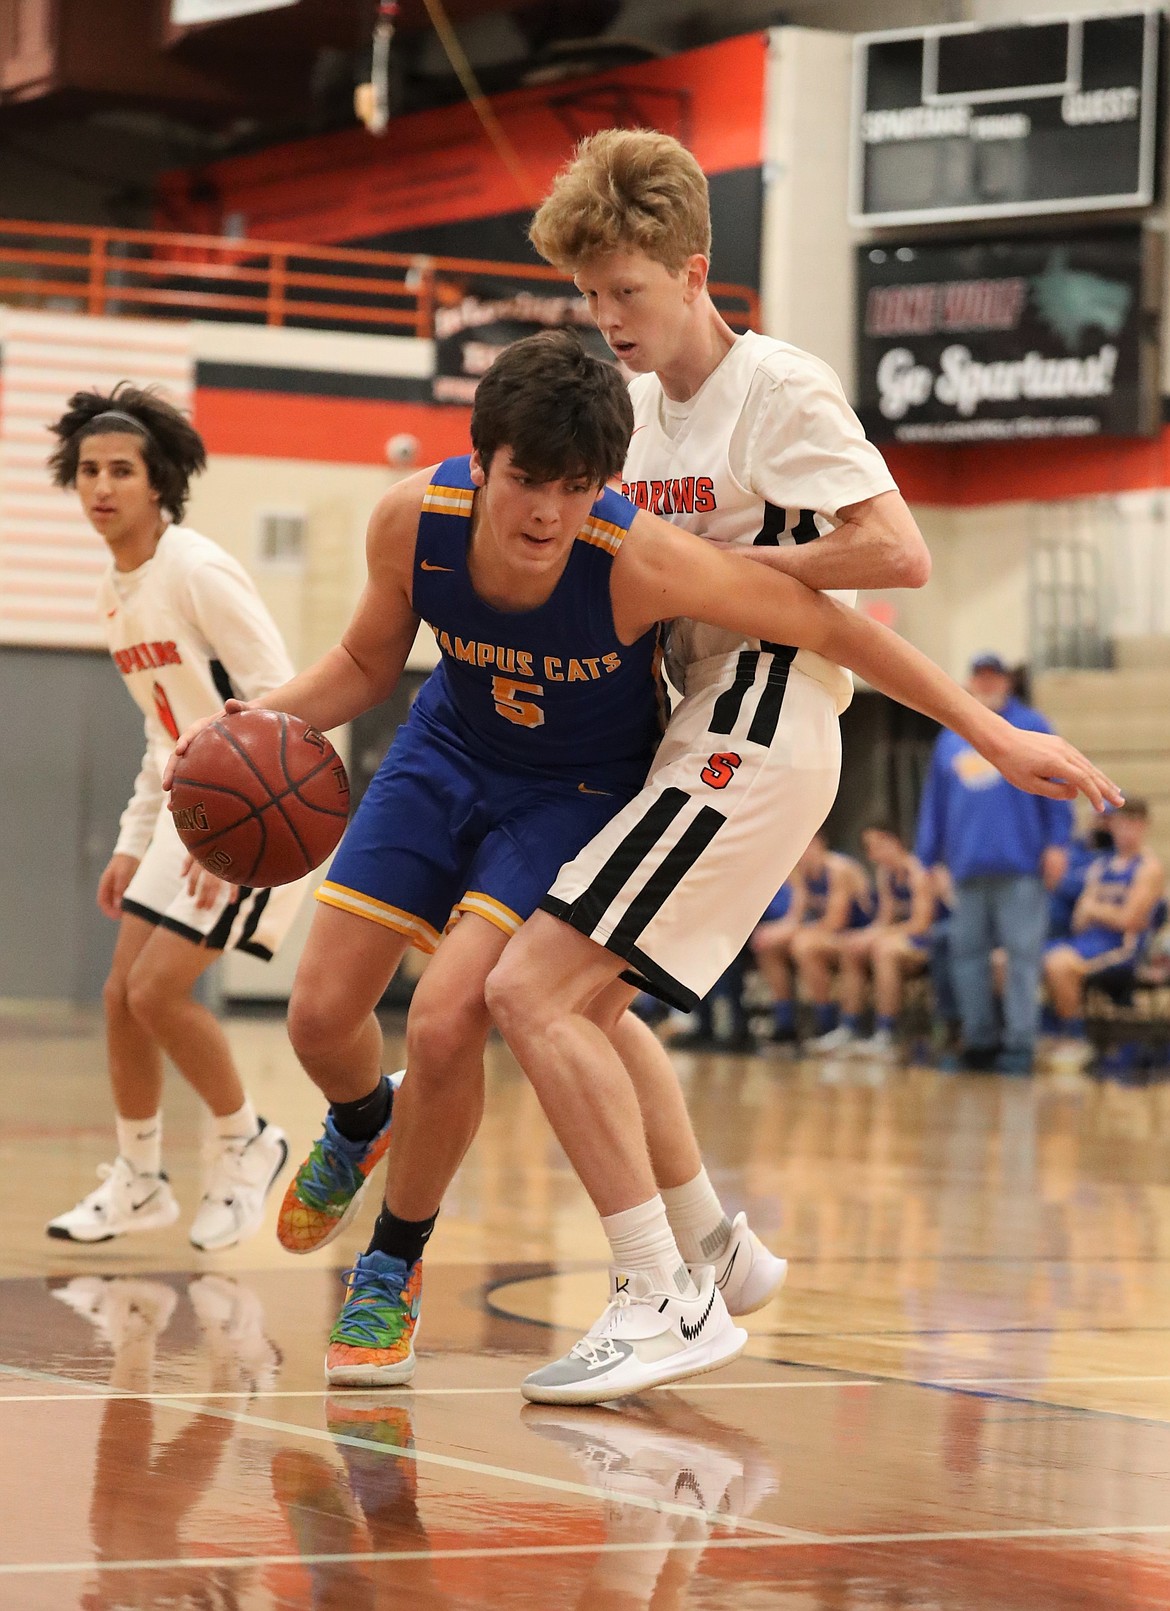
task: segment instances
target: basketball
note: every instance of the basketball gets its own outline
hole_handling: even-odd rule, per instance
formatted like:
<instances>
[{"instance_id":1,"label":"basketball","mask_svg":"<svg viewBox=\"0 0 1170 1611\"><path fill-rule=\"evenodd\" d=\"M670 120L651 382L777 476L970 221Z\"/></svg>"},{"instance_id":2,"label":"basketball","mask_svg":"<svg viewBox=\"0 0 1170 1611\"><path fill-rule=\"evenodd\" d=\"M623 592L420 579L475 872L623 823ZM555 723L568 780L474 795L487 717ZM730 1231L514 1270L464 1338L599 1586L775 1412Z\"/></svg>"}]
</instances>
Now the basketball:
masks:
<instances>
[{"instance_id":1,"label":"basketball","mask_svg":"<svg viewBox=\"0 0 1170 1611\"><path fill-rule=\"evenodd\" d=\"M327 738L294 715L266 710L249 710L223 715L198 734L177 764L169 805L181 841L204 869L235 885L264 888L292 883L320 865L338 844L347 822L350 790L344 764Z\"/></svg>"}]
</instances>

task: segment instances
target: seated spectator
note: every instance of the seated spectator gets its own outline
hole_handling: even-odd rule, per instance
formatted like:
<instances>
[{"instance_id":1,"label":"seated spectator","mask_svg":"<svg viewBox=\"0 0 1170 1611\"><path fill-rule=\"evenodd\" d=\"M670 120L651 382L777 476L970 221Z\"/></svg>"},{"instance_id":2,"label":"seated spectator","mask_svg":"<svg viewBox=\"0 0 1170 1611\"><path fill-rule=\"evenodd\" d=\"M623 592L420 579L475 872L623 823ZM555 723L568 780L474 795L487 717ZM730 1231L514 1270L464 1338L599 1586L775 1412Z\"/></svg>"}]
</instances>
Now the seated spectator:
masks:
<instances>
[{"instance_id":1,"label":"seated spectator","mask_svg":"<svg viewBox=\"0 0 1170 1611\"><path fill-rule=\"evenodd\" d=\"M1092 863L1073 913L1071 938L1052 943L1045 954L1044 974L1058 1020L1061 1039L1051 1053L1052 1064L1064 1068L1083 1068L1091 1059L1091 1049L1085 1037L1083 1005L1086 980L1123 987L1129 984L1155 926L1166 883L1165 872L1159 859L1145 848L1149 824L1149 808L1144 800L1134 797L1109 815L1115 851L1097 857Z\"/></svg>"},{"instance_id":2,"label":"seated spectator","mask_svg":"<svg viewBox=\"0 0 1170 1611\"><path fill-rule=\"evenodd\" d=\"M1048 943L1071 939L1073 912L1084 887L1091 864L1102 854L1114 850L1109 814L1093 815L1091 823L1081 832L1074 835L1068 846L1068 863L1064 874L1050 893Z\"/></svg>"},{"instance_id":3,"label":"seated spectator","mask_svg":"<svg viewBox=\"0 0 1170 1611\"><path fill-rule=\"evenodd\" d=\"M935 902L935 918L927 934L925 945L933 1005L934 1027L939 1050L944 1060L956 1052L961 1040L961 1017L951 975L950 934L954 902L954 887L949 871L940 864L928 869Z\"/></svg>"},{"instance_id":4,"label":"seated spectator","mask_svg":"<svg viewBox=\"0 0 1170 1611\"><path fill-rule=\"evenodd\" d=\"M746 948L729 966L698 1005L692 1017L692 1023L667 1040L671 1050L707 1050L732 1053L747 1053L755 1050L755 1040L750 1028L744 994L746 969L751 960L750 950ZM719 1003L723 1003L723 1021L719 1022Z\"/></svg>"},{"instance_id":5,"label":"seated spectator","mask_svg":"<svg viewBox=\"0 0 1170 1611\"><path fill-rule=\"evenodd\" d=\"M929 936L938 908L933 877L907 848L892 825L878 821L862 831L864 853L875 870L876 906L873 922L843 934L838 941L841 1025L827 1036L825 1050L891 1061L897 1056L895 1030L902 1003L904 978L927 969ZM871 979L873 987L874 1031L867 1039L859 1038Z\"/></svg>"},{"instance_id":6,"label":"seated spectator","mask_svg":"<svg viewBox=\"0 0 1170 1611\"><path fill-rule=\"evenodd\" d=\"M831 1000L831 969L829 961L840 933L870 919L872 912L868 879L859 863L849 857L828 850L824 835L817 833L788 881L791 892L790 904L779 920L766 914L750 943L760 970L773 993L775 1024L771 1038L775 1043L794 1043L799 1039L795 1021L794 968L799 968L808 999L813 1003L815 1030L819 1039L835 1027L837 1008Z\"/></svg>"}]
</instances>

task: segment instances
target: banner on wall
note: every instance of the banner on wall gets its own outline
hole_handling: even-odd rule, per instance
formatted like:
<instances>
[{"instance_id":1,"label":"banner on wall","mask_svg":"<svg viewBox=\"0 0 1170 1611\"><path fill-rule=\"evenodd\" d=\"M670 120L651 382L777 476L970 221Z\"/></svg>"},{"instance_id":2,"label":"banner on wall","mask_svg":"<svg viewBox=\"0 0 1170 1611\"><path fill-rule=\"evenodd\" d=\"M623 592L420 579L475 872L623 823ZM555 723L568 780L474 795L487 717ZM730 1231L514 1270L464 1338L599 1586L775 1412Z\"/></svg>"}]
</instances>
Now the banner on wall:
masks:
<instances>
[{"instance_id":1,"label":"banner on wall","mask_svg":"<svg viewBox=\"0 0 1170 1611\"><path fill-rule=\"evenodd\" d=\"M516 340L550 328L574 328L587 349L599 357L612 358L581 297L481 276L437 281L435 290L434 335L435 365L431 392L436 402L470 406L479 380L502 350Z\"/></svg>"},{"instance_id":2,"label":"banner on wall","mask_svg":"<svg viewBox=\"0 0 1170 1611\"><path fill-rule=\"evenodd\" d=\"M350 244L452 257L531 262L535 259L526 237L528 218L581 138L610 126L659 128L690 147L710 178L717 247L714 278L754 286L759 285L761 177L767 38L762 30L704 47L573 81L523 88L491 97L490 106L519 162L518 172L504 165L467 101L396 117L380 139L356 127L162 175L157 187L156 222L159 228L218 233L229 219L250 238L321 244ZM209 226L208 210L220 221Z\"/></svg>"},{"instance_id":3,"label":"banner on wall","mask_svg":"<svg viewBox=\"0 0 1170 1611\"><path fill-rule=\"evenodd\" d=\"M1157 354L1143 297L1149 246L1139 226L1120 229L1013 240L864 246L858 251L857 366L858 411L873 441L948 443L1153 434L1159 429Z\"/></svg>"}]
</instances>

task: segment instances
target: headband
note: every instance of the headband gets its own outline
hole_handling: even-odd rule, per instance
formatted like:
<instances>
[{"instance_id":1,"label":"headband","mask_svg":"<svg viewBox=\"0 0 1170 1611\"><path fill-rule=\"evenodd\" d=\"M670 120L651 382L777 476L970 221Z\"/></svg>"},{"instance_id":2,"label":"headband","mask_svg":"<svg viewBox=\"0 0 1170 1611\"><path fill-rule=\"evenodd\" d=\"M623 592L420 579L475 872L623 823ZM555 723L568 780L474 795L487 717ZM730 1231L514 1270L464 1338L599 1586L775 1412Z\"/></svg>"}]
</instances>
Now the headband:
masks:
<instances>
[{"instance_id":1,"label":"headband","mask_svg":"<svg viewBox=\"0 0 1170 1611\"><path fill-rule=\"evenodd\" d=\"M127 412L117 409L108 409L94 416L82 427L82 434L91 434L100 429L112 430L123 429L128 426L136 433L149 438L150 432L143 423Z\"/></svg>"}]
</instances>

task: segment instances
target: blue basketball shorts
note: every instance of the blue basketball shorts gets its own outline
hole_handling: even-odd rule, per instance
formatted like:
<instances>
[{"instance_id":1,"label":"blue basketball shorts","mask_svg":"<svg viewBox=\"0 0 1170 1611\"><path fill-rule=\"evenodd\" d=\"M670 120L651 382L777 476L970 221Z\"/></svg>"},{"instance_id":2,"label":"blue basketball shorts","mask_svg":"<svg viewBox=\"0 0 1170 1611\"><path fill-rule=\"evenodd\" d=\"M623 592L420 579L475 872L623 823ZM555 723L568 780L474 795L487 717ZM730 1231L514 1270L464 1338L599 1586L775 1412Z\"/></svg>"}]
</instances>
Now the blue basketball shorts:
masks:
<instances>
[{"instance_id":1,"label":"blue basketball shorts","mask_svg":"<svg viewBox=\"0 0 1170 1611\"><path fill-rule=\"evenodd\" d=\"M418 949L432 953L456 913L474 913L511 936L537 907L559 873L631 798L635 790L602 791L577 780L554 781L485 763L416 720L402 725L347 829L316 899L406 935Z\"/></svg>"},{"instance_id":2,"label":"blue basketball shorts","mask_svg":"<svg viewBox=\"0 0 1170 1611\"><path fill-rule=\"evenodd\" d=\"M1132 968L1139 958L1139 944L1136 938L1105 926L1088 928L1079 933L1050 942L1046 950L1071 949L1084 961L1086 974L1093 975L1103 974L1115 968L1124 969Z\"/></svg>"}]
</instances>

